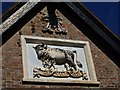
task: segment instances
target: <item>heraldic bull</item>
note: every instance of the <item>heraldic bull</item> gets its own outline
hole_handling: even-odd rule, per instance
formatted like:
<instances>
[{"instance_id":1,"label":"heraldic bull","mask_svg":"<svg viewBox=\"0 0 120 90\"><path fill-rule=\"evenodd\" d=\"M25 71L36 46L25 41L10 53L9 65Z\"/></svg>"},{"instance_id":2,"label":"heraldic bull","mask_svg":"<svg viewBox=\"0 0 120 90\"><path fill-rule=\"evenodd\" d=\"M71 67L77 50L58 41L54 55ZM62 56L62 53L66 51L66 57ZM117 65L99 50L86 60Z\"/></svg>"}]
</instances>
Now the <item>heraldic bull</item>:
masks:
<instances>
[{"instance_id":1,"label":"heraldic bull","mask_svg":"<svg viewBox=\"0 0 120 90\"><path fill-rule=\"evenodd\" d=\"M77 65L81 68L82 68L82 64L77 60L76 61L76 65L74 62L75 57L74 54L75 52L77 55L76 51L64 50L65 49L55 48L51 48L44 44L44 43L40 43L42 44L37 45L34 47L33 48L35 49L37 56L38 59L41 60L43 67L49 69L53 67L55 70L55 65L64 65L64 66L66 69L67 71L69 66L69 70L77 70ZM69 65L66 65L67 64Z\"/></svg>"}]
</instances>

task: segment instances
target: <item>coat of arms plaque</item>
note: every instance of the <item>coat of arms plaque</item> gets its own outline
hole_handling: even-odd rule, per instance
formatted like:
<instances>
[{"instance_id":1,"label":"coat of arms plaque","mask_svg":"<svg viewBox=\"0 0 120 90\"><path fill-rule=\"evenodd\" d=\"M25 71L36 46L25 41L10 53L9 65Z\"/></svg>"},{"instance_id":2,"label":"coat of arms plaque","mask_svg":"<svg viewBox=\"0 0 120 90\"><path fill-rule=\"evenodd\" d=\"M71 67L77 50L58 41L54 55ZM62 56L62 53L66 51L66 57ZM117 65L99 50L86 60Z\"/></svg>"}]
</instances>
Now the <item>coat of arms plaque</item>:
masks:
<instances>
[{"instance_id":1,"label":"coat of arms plaque","mask_svg":"<svg viewBox=\"0 0 120 90\"><path fill-rule=\"evenodd\" d=\"M43 82L48 82L67 83L76 83L99 84L99 82L97 81L94 67L92 59L90 50L89 43L88 41L67 40L61 39L52 38L48 38L33 36L27 36L23 35L21 36L22 48L23 64L23 68L24 76L23 81Z\"/></svg>"}]
</instances>

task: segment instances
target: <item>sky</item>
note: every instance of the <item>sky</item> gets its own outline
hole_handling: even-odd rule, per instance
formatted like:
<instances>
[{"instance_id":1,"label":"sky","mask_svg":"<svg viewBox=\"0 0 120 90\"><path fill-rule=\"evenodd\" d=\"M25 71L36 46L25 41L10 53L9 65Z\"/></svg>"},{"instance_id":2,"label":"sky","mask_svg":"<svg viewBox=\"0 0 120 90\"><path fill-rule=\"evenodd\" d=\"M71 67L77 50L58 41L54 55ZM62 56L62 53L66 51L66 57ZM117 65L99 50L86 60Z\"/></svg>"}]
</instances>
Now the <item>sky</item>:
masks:
<instances>
[{"instance_id":1,"label":"sky","mask_svg":"<svg viewBox=\"0 0 120 90\"><path fill-rule=\"evenodd\" d=\"M117 2L87 2L83 3L95 16L96 16L109 28L119 37L120 37L120 1L119 3Z\"/></svg>"},{"instance_id":2,"label":"sky","mask_svg":"<svg viewBox=\"0 0 120 90\"><path fill-rule=\"evenodd\" d=\"M120 14L120 2L82 2L85 7L86 7L96 16L109 28L111 28L109 29L113 31L112 32L118 36L120 39L120 16L119 18ZM13 3L14 2L2 2L2 12L3 12L9 8Z\"/></svg>"}]
</instances>

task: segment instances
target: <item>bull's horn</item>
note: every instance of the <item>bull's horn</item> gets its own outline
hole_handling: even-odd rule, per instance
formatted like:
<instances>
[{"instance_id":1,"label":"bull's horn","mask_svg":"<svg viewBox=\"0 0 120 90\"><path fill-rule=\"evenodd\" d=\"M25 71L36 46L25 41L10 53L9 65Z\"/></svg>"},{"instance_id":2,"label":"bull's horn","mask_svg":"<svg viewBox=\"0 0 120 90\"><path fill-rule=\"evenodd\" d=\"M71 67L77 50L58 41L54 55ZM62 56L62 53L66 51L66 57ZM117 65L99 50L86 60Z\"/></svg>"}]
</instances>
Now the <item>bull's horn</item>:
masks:
<instances>
[{"instance_id":1,"label":"bull's horn","mask_svg":"<svg viewBox=\"0 0 120 90\"><path fill-rule=\"evenodd\" d=\"M32 47L35 49L35 47L33 45Z\"/></svg>"},{"instance_id":2,"label":"bull's horn","mask_svg":"<svg viewBox=\"0 0 120 90\"><path fill-rule=\"evenodd\" d=\"M44 47L44 43L42 41L41 46Z\"/></svg>"},{"instance_id":3,"label":"bull's horn","mask_svg":"<svg viewBox=\"0 0 120 90\"><path fill-rule=\"evenodd\" d=\"M47 45L45 45L45 49L47 49Z\"/></svg>"}]
</instances>

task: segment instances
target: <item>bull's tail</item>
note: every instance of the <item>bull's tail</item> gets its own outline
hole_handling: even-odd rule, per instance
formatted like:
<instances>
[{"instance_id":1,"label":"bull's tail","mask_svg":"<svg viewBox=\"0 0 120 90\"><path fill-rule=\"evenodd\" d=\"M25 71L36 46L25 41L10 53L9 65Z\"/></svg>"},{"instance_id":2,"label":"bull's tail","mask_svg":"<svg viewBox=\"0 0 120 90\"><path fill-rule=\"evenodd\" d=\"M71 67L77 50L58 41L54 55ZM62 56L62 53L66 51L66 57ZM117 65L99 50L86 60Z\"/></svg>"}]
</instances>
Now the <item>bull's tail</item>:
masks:
<instances>
[{"instance_id":1,"label":"bull's tail","mask_svg":"<svg viewBox=\"0 0 120 90\"><path fill-rule=\"evenodd\" d=\"M82 64L81 63L78 59L77 57L78 55L76 50L72 51L76 54L76 62L79 67L82 68Z\"/></svg>"}]
</instances>

